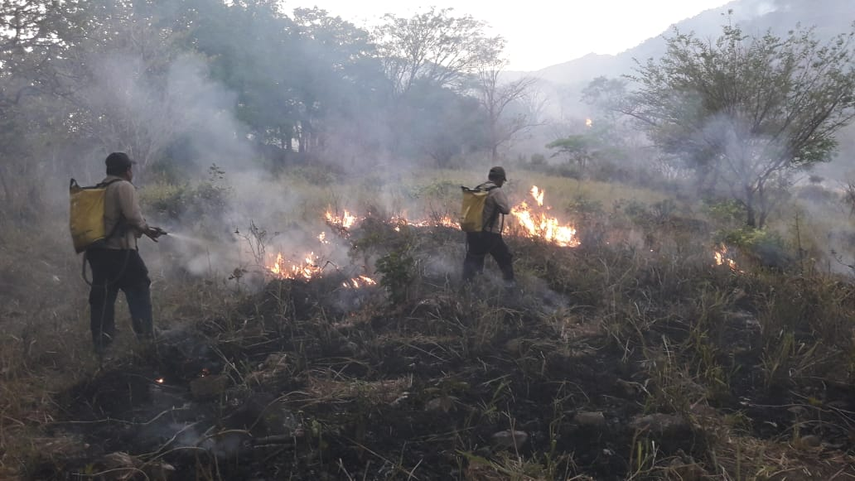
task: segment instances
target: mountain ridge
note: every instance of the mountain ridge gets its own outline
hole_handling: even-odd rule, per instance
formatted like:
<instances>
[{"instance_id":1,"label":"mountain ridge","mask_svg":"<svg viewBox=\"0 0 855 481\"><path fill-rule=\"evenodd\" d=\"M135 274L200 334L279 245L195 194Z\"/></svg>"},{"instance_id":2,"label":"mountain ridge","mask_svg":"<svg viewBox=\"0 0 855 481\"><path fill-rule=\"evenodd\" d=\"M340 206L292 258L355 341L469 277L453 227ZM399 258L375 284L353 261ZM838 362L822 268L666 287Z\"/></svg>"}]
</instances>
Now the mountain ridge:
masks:
<instances>
[{"instance_id":1,"label":"mountain ridge","mask_svg":"<svg viewBox=\"0 0 855 481\"><path fill-rule=\"evenodd\" d=\"M705 10L697 15L673 24L659 35L647 39L637 45L617 54L597 54L593 52L572 60L529 72L508 71L506 77L510 79L526 76L535 77L550 83L568 85L586 84L597 76L615 76L631 73L636 59L643 61L661 56L665 50L665 36L675 28L682 32L694 32L696 36L703 38L716 38L727 21L737 24L748 34L761 34L769 30L781 36L800 24L807 27L813 27L822 39L847 31L855 21L855 6L851 0L734 0L720 7Z\"/></svg>"}]
</instances>

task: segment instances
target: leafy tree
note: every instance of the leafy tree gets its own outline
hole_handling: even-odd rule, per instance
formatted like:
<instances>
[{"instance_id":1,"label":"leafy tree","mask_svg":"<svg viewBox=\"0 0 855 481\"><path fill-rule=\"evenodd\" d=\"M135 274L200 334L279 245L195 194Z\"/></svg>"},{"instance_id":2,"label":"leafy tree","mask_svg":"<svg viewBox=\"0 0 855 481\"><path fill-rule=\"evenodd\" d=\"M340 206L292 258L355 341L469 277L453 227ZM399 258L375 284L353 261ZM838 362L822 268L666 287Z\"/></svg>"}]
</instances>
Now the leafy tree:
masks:
<instances>
[{"instance_id":1,"label":"leafy tree","mask_svg":"<svg viewBox=\"0 0 855 481\"><path fill-rule=\"evenodd\" d=\"M656 145L666 153L683 156L696 171L725 184L733 197L746 207L746 225L762 227L775 203L774 194L776 187L785 186L794 170L830 160L836 148L834 134L855 117L855 60L852 41L854 33L839 36L826 43L820 43L810 30L797 30L782 38L769 33L761 37L747 37L738 27L725 26L721 37L711 43L677 32L667 40L668 51L662 58L639 65L633 80L637 87L629 102L618 102L619 109L639 119Z\"/></svg>"},{"instance_id":2,"label":"leafy tree","mask_svg":"<svg viewBox=\"0 0 855 481\"><path fill-rule=\"evenodd\" d=\"M597 157L595 142L590 138L584 135L572 135L565 138L558 139L546 145L548 149L556 150L553 156L562 155L566 157L570 163L577 163L580 169L584 171L589 163Z\"/></svg>"},{"instance_id":3,"label":"leafy tree","mask_svg":"<svg viewBox=\"0 0 855 481\"><path fill-rule=\"evenodd\" d=\"M408 19L388 14L384 16L385 23L375 29L375 37L388 75L394 84L396 92L401 93L408 91L416 81L426 81L440 87L461 87L467 76L475 74L482 66L495 64L504 42L500 37L489 37L484 32L485 24L468 15L454 17L452 8L438 9L433 7Z\"/></svg>"}]
</instances>

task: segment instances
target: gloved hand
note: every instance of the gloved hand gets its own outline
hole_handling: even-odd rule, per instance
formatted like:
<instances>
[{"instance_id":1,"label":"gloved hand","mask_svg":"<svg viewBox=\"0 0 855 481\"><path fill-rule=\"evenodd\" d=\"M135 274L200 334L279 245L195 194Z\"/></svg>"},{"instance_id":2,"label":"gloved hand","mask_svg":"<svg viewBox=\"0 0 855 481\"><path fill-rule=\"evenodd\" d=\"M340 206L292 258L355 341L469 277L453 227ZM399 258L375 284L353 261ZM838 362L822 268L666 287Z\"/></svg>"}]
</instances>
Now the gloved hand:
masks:
<instances>
[{"instance_id":1,"label":"gloved hand","mask_svg":"<svg viewBox=\"0 0 855 481\"><path fill-rule=\"evenodd\" d=\"M157 238L168 234L166 231L158 227L152 227L151 225L145 233L145 235L155 242L158 242Z\"/></svg>"}]
</instances>

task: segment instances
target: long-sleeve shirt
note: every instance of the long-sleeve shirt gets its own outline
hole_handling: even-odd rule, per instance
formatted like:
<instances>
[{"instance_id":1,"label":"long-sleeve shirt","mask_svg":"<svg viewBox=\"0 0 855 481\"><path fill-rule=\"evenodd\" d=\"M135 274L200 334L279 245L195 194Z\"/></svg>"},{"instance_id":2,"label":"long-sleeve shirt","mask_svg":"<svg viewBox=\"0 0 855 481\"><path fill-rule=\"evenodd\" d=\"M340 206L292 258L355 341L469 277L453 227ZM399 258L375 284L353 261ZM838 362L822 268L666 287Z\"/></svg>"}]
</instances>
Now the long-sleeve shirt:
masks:
<instances>
[{"instance_id":1,"label":"long-sleeve shirt","mask_svg":"<svg viewBox=\"0 0 855 481\"><path fill-rule=\"evenodd\" d=\"M142 214L136 193L136 189L132 183L117 176L108 175L102 182L102 184L110 182L105 193L105 231L108 236L105 242L105 247L109 249L137 249L137 240L150 228Z\"/></svg>"},{"instance_id":2,"label":"long-sleeve shirt","mask_svg":"<svg viewBox=\"0 0 855 481\"><path fill-rule=\"evenodd\" d=\"M510 205L506 194L494 183L489 181L477 187L483 189L487 189L494 187L489 192L484 206L483 219L484 223L483 232L488 232L501 234L504 226L504 220L503 216L510 214Z\"/></svg>"}]
</instances>

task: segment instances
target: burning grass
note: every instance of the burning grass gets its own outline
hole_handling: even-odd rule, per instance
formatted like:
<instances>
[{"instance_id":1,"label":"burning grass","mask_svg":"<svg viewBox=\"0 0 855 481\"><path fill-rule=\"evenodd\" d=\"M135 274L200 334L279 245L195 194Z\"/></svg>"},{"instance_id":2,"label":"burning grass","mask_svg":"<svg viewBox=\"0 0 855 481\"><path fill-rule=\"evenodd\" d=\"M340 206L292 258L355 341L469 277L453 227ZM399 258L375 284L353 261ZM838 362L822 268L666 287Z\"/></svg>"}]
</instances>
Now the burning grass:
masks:
<instances>
[{"instance_id":1,"label":"burning grass","mask_svg":"<svg viewBox=\"0 0 855 481\"><path fill-rule=\"evenodd\" d=\"M673 214L628 207L579 219L562 207L573 196L539 182L555 199L538 191L516 191L515 198L527 201L537 235L509 236L519 276L518 290L510 292L489 273L472 287L457 283L463 250L462 234L443 220L446 215L381 215L373 208L312 216L320 225L306 234L299 250L269 242L260 263L267 281L257 292L228 281L189 277L166 284L153 271L161 327L175 327L147 349L121 338L115 360L100 367L87 355L84 308L76 305L75 330L39 325L4 338L0 470L6 478L66 479L70 476L155 479L413 479L827 479L855 476L855 390L855 290L849 280L807 271L768 270L710 241L709 231ZM577 230L568 238L549 234L551 219ZM77 265L53 272L76 274ZM343 247L347 257L333 257Z\"/></svg>"},{"instance_id":2,"label":"burning grass","mask_svg":"<svg viewBox=\"0 0 855 481\"><path fill-rule=\"evenodd\" d=\"M355 249L379 257L405 248L416 271L405 297L392 306L383 290L345 290L350 274L331 270L318 277L278 278L262 291L164 338L158 348L118 364L58 397L65 409L47 429L52 437L80 439L91 448L29 465L40 479L56 479L58 470L96 474L110 469L111 453L128 452L127 473L173 467L169 479L229 479L278 476L313 477L385 479L697 479L719 476L748 479L812 479L851 475L855 452L852 354L855 350L848 316L855 312L855 288L832 278L802 278L740 266L742 273L711 265L709 245L697 244L693 255L676 258L614 242L568 248L523 237L509 239L518 260L521 292L511 295L488 279L462 289L429 263L448 247L449 228L409 226L396 232L395 223L366 220L349 228L347 239Z\"/></svg>"}]
</instances>

